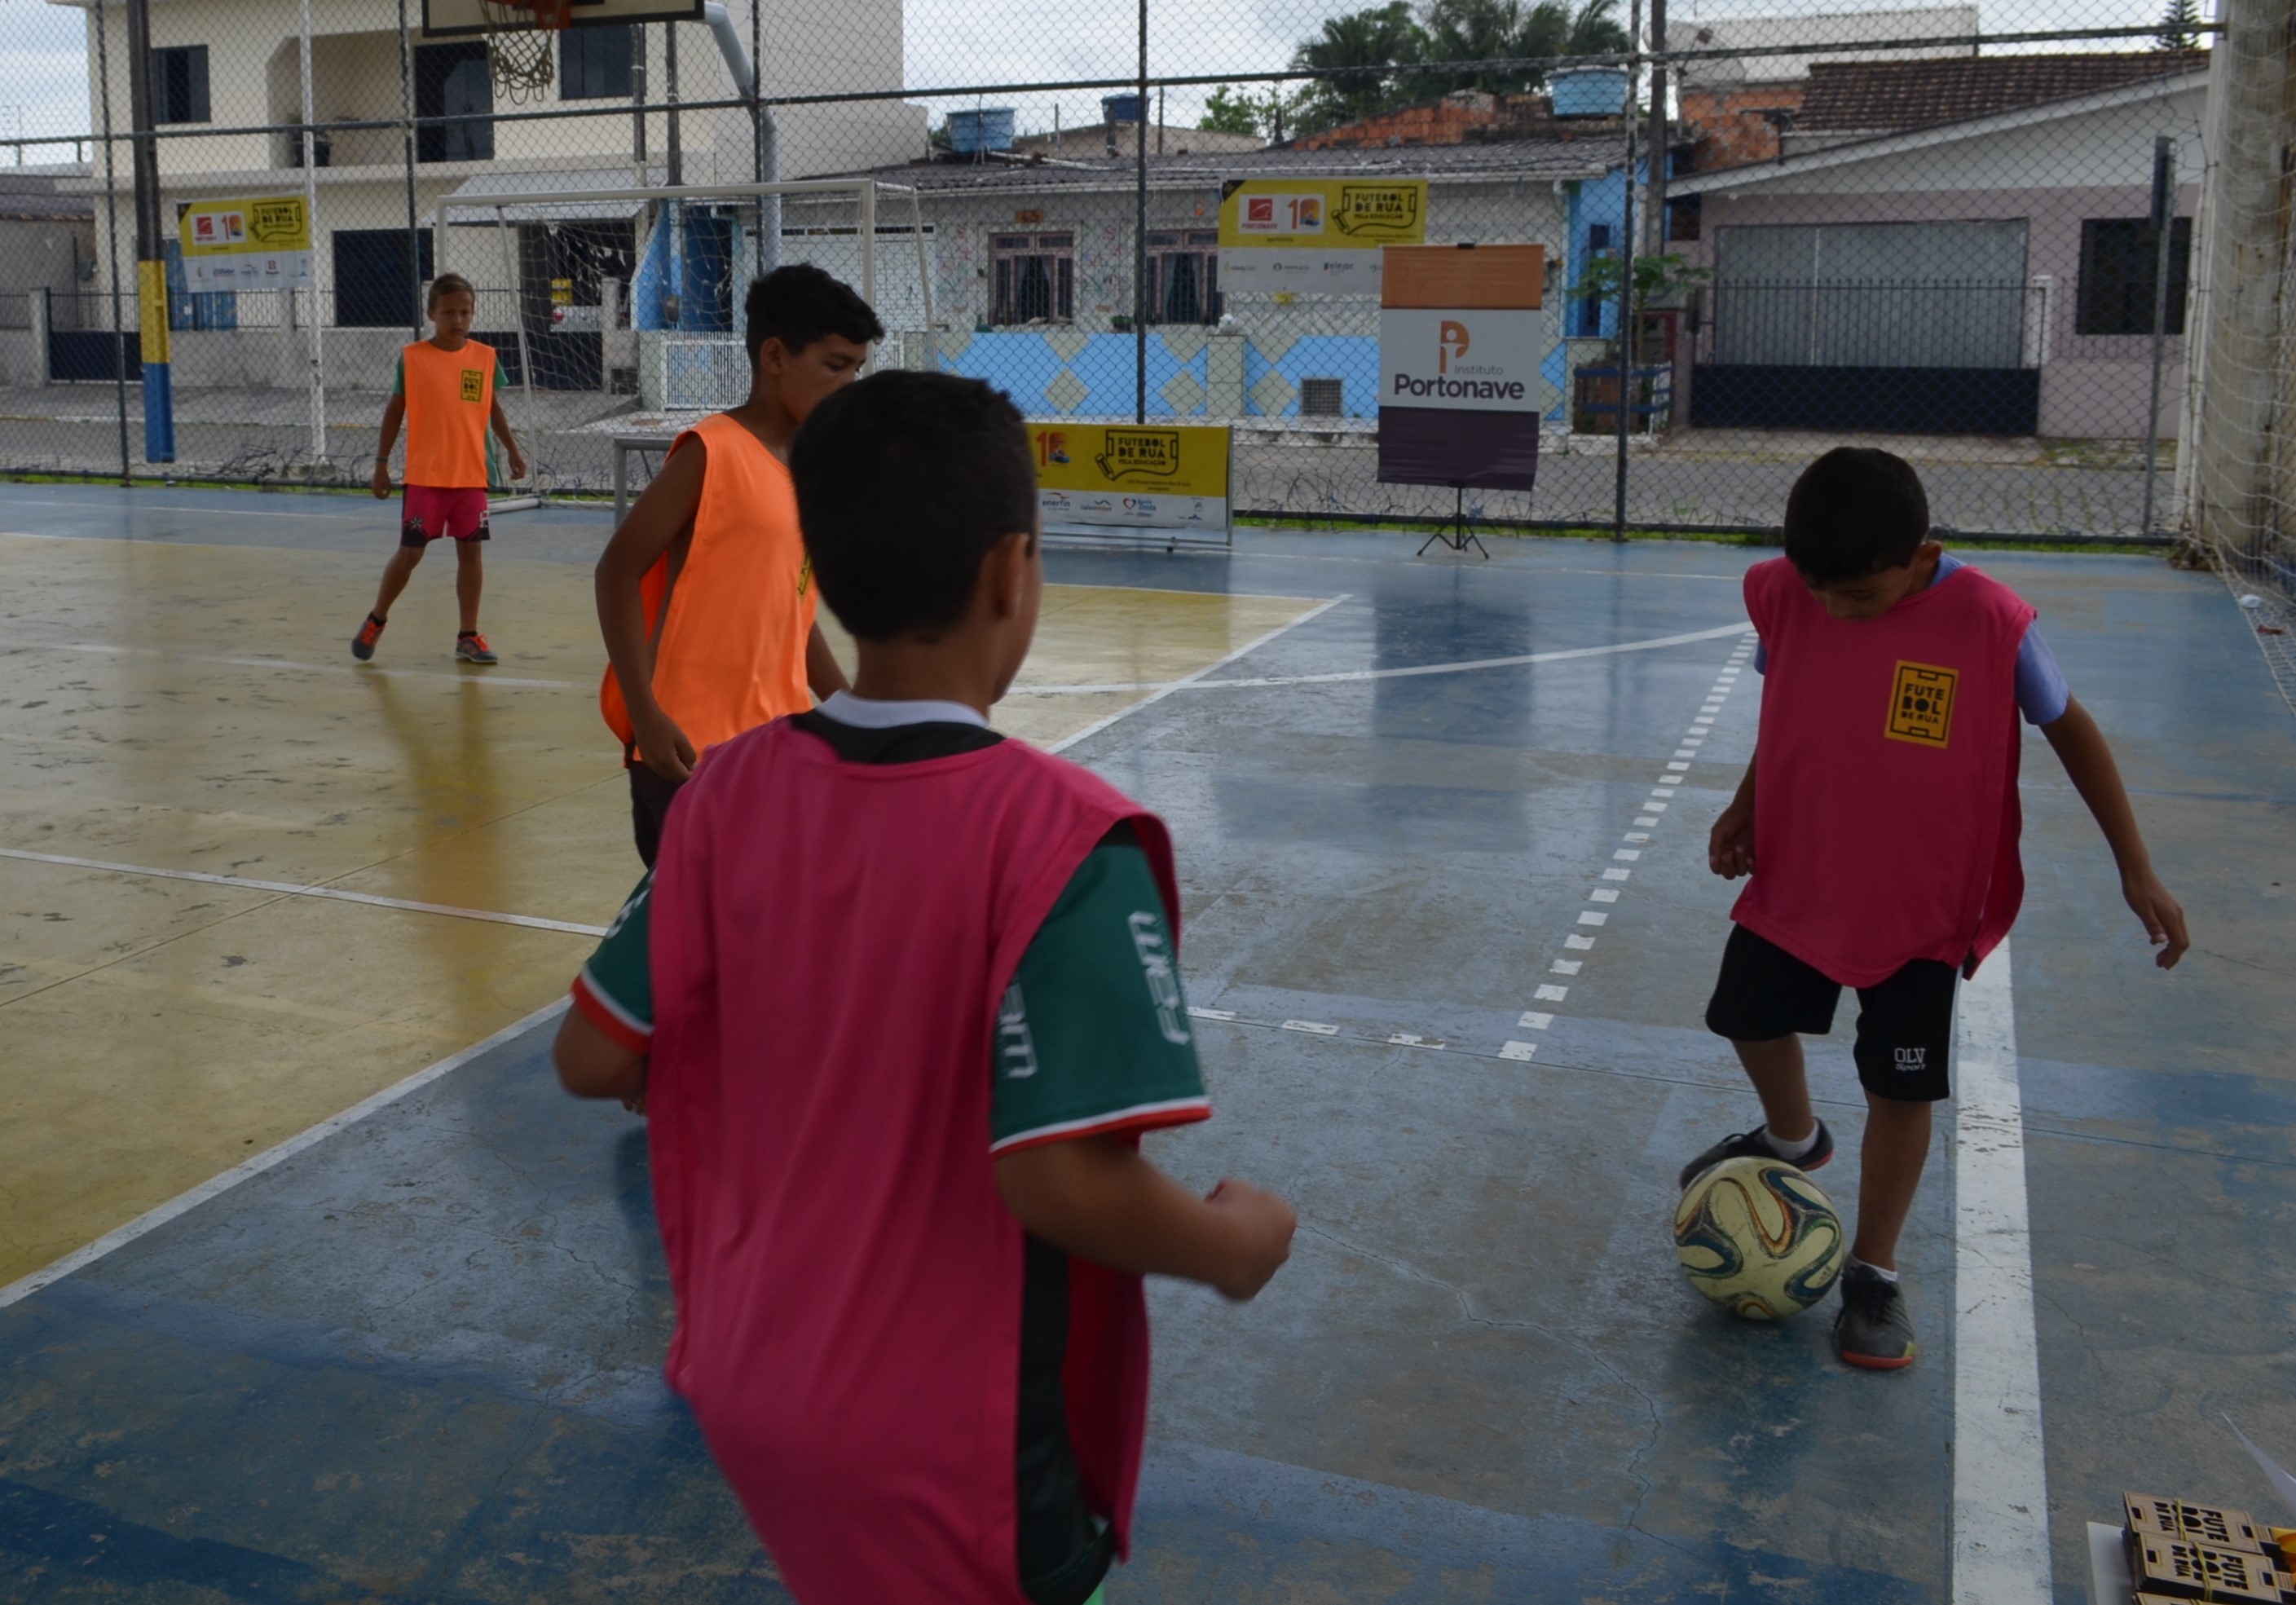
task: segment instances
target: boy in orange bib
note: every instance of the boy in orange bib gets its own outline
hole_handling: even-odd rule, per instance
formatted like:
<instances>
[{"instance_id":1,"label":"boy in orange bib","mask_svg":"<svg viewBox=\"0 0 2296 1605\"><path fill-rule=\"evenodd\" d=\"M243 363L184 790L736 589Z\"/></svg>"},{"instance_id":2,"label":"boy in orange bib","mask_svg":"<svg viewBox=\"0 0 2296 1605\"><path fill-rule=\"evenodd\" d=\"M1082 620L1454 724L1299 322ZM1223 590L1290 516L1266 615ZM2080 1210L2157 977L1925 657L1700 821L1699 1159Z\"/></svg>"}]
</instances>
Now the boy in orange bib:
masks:
<instances>
[{"instance_id":1,"label":"boy in orange bib","mask_svg":"<svg viewBox=\"0 0 2296 1605\"><path fill-rule=\"evenodd\" d=\"M488 540L489 428L507 453L512 479L523 477L528 470L496 393L502 376L496 352L467 337L475 315L475 291L461 275L443 274L430 284L427 311L436 331L431 340L403 348L393 394L383 416L373 479L374 496L386 500L392 490L388 462L403 418L407 425L406 479L399 548L387 564L373 609L350 643L354 657L370 660L394 605L431 540L450 536L455 543L460 626L454 656L459 660L490 666L498 659L477 628L483 577L480 543Z\"/></svg>"},{"instance_id":2,"label":"boy in orange bib","mask_svg":"<svg viewBox=\"0 0 2296 1605\"><path fill-rule=\"evenodd\" d=\"M631 790L634 837L642 861L652 867L671 799L707 749L779 717L803 712L848 684L816 625L816 598L787 461L791 438L819 401L854 381L883 328L865 300L820 268L793 264L752 284L744 309L753 385L743 406L704 419L676 438L664 464L611 538L595 568L596 604L610 664L600 688L601 714L621 743Z\"/></svg>"}]
</instances>

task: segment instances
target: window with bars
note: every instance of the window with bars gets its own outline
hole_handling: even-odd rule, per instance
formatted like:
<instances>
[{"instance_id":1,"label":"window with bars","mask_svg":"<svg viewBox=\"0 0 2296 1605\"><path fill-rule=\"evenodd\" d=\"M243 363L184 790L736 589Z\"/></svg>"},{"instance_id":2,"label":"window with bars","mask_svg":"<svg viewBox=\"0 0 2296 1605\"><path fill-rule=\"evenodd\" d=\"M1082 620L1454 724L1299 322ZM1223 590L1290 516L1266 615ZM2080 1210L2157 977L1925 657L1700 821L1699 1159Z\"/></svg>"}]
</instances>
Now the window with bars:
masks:
<instances>
[{"instance_id":1,"label":"window with bars","mask_svg":"<svg viewBox=\"0 0 2296 1605\"><path fill-rule=\"evenodd\" d=\"M208 46L202 45L154 48L151 53L151 83L154 122L160 125L207 122L211 121Z\"/></svg>"},{"instance_id":2,"label":"window with bars","mask_svg":"<svg viewBox=\"0 0 2296 1605\"><path fill-rule=\"evenodd\" d=\"M634 29L629 27L603 26L567 29L561 35L559 72L560 97L562 101L630 97L633 85Z\"/></svg>"},{"instance_id":3,"label":"window with bars","mask_svg":"<svg viewBox=\"0 0 2296 1605\"><path fill-rule=\"evenodd\" d=\"M2076 313L2076 332L2084 335L2150 334L2152 325L2158 269L2158 236L2148 218L2091 219L2083 221L2079 276ZM2185 333L2192 219L2179 217L2172 221L2169 237L2169 278L2165 332L2175 336Z\"/></svg>"},{"instance_id":4,"label":"window with bars","mask_svg":"<svg viewBox=\"0 0 2296 1605\"><path fill-rule=\"evenodd\" d=\"M1065 233L994 235L991 240L993 291L992 323L999 325L1043 322L1066 323L1074 320L1074 233Z\"/></svg>"},{"instance_id":5,"label":"window with bars","mask_svg":"<svg viewBox=\"0 0 2296 1605\"><path fill-rule=\"evenodd\" d=\"M1152 323L1213 323L1220 315L1220 295L1218 284L1218 231L1151 232L1147 236L1147 320Z\"/></svg>"}]
</instances>

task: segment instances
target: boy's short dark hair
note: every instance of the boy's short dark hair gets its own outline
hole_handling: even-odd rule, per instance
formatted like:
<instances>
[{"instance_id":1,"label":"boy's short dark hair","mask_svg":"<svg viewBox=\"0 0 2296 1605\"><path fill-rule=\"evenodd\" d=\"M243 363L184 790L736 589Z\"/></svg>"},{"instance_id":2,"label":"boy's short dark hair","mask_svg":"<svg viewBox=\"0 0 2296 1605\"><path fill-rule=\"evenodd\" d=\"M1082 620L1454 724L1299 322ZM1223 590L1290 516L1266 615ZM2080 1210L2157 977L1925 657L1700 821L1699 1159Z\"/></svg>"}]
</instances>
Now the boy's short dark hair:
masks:
<instances>
[{"instance_id":1,"label":"boy's short dark hair","mask_svg":"<svg viewBox=\"0 0 2296 1605\"><path fill-rule=\"evenodd\" d=\"M1844 446L1826 452L1803 471L1790 494L1784 517L1784 546L1786 554L1806 580L1816 585L1843 583L1909 563L1931 530L1925 493L1916 472L1906 461L1879 448Z\"/></svg>"},{"instance_id":2,"label":"boy's short dark hair","mask_svg":"<svg viewBox=\"0 0 2296 1605\"><path fill-rule=\"evenodd\" d=\"M855 290L814 265L798 264L780 267L750 284L745 305L745 344L753 367L767 340L777 339L792 356L824 337L834 334L863 346L883 338L885 331L871 307Z\"/></svg>"},{"instance_id":3,"label":"boy's short dark hair","mask_svg":"<svg viewBox=\"0 0 2296 1605\"><path fill-rule=\"evenodd\" d=\"M1022 416L1005 395L985 382L943 373L894 370L878 373L832 393L813 410L793 441L790 460L802 530L823 598L854 636L876 641L947 629L966 615L984 557L1002 537L1036 529L1038 504L1034 463Z\"/></svg>"},{"instance_id":4,"label":"boy's short dark hair","mask_svg":"<svg viewBox=\"0 0 2296 1605\"><path fill-rule=\"evenodd\" d=\"M434 309L442 296L457 292L472 296L475 303L476 294L473 285L464 276L448 272L439 275L430 282L426 296L425 311Z\"/></svg>"}]
</instances>

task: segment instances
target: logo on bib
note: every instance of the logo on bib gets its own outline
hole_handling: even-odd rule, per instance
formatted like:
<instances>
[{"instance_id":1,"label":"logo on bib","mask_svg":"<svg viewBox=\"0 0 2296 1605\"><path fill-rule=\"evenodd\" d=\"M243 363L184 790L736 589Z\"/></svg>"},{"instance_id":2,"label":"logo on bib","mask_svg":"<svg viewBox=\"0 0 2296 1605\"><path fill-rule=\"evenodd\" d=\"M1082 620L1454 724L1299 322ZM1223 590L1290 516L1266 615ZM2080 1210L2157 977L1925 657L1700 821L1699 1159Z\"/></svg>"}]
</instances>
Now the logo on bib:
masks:
<instances>
[{"instance_id":1,"label":"logo on bib","mask_svg":"<svg viewBox=\"0 0 2296 1605\"><path fill-rule=\"evenodd\" d=\"M1893 693L1886 731L1889 738L1936 748L1947 747L1959 671L1950 668L1901 661L1897 665Z\"/></svg>"},{"instance_id":2,"label":"logo on bib","mask_svg":"<svg viewBox=\"0 0 2296 1605\"><path fill-rule=\"evenodd\" d=\"M460 397L466 402L476 403L483 400L485 375L481 370L464 369L460 372Z\"/></svg>"}]
</instances>

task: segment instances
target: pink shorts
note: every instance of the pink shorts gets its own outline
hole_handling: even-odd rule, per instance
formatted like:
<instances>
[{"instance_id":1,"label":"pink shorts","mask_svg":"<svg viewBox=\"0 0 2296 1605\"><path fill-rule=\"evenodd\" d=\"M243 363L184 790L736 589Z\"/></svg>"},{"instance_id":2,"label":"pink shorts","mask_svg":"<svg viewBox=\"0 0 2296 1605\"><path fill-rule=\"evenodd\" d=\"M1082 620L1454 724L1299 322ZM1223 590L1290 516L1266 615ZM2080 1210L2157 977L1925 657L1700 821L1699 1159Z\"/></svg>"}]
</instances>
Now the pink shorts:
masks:
<instances>
[{"instance_id":1,"label":"pink shorts","mask_svg":"<svg viewBox=\"0 0 2296 1605\"><path fill-rule=\"evenodd\" d=\"M430 487L409 484L405 487L401 534L401 546L422 547L432 540L447 536L460 541L484 541L490 538L488 520L488 491L483 487Z\"/></svg>"}]
</instances>

